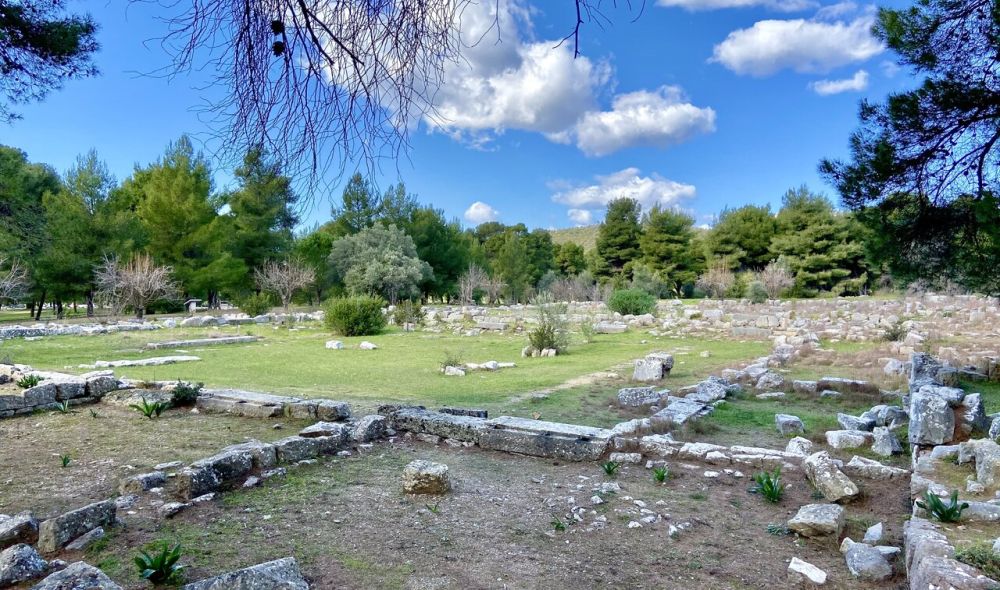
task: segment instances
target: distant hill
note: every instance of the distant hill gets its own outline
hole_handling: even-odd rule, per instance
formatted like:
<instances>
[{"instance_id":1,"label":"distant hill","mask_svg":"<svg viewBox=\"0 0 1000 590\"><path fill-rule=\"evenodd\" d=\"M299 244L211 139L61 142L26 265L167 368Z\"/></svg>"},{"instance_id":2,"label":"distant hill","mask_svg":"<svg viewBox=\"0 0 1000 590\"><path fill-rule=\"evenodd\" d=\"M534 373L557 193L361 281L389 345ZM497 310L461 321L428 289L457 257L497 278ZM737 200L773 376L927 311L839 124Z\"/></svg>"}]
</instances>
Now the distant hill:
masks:
<instances>
[{"instance_id":1,"label":"distant hill","mask_svg":"<svg viewBox=\"0 0 1000 590\"><path fill-rule=\"evenodd\" d=\"M599 225L586 226L553 230L549 230L554 243L559 244L570 242L583 246L584 250L588 251L595 248Z\"/></svg>"}]
</instances>

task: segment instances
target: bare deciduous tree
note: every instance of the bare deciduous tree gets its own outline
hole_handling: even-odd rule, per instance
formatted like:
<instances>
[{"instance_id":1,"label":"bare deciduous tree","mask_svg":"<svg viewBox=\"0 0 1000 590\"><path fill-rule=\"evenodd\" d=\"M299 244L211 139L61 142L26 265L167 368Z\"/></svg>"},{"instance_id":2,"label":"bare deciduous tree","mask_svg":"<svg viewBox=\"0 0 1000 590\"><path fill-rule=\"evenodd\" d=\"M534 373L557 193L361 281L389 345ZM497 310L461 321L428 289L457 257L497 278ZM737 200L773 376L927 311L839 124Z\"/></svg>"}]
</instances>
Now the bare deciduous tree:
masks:
<instances>
[{"instance_id":1,"label":"bare deciduous tree","mask_svg":"<svg viewBox=\"0 0 1000 590\"><path fill-rule=\"evenodd\" d=\"M722 298L735 285L735 276L725 260L718 260L703 274L697 279L696 286L708 293L710 297Z\"/></svg>"},{"instance_id":2,"label":"bare deciduous tree","mask_svg":"<svg viewBox=\"0 0 1000 590\"><path fill-rule=\"evenodd\" d=\"M182 10L164 18L169 31L159 41L173 62L160 73L167 76L183 75L193 70L217 72L209 84L222 89L221 98L203 107L215 127L223 155L240 157L251 148L261 148L281 159L288 175L316 179L333 166L341 172L347 162L366 161L371 169L382 159L395 160L406 143L406 135L424 115L435 117L435 94L445 79L445 67L460 62L462 48L482 42L500 42L500 12L520 13L523 8L514 0L496 0L491 27L462 34L463 16L469 7L491 7L468 0L426 0L419 2L359 2L352 0L193 0L188 3L161 2L165 10ZM575 0L565 8L575 14L574 23L564 41L570 41L579 55L581 26L591 21L601 26L610 22L598 0ZM482 18L469 15L465 24L470 29Z\"/></svg>"},{"instance_id":3,"label":"bare deciduous tree","mask_svg":"<svg viewBox=\"0 0 1000 590\"><path fill-rule=\"evenodd\" d=\"M122 264L114 257L106 257L95 271L98 300L116 315L127 309L132 309L138 318L143 318L146 307L157 300L177 298L180 289L172 278L172 267L156 265L148 254L136 254L129 262Z\"/></svg>"},{"instance_id":4,"label":"bare deciduous tree","mask_svg":"<svg viewBox=\"0 0 1000 590\"><path fill-rule=\"evenodd\" d=\"M786 262L780 258L771 262L757 275L757 279L763 284L765 290L768 294L769 299L777 299L787 290L795 284L794 278Z\"/></svg>"},{"instance_id":5,"label":"bare deciduous tree","mask_svg":"<svg viewBox=\"0 0 1000 590\"><path fill-rule=\"evenodd\" d=\"M463 305L468 305L473 304L476 290L484 288L488 277L484 271L479 266L472 264L460 278L458 282L459 296L460 300Z\"/></svg>"},{"instance_id":6,"label":"bare deciduous tree","mask_svg":"<svg viewBox=\"0 0 1000 590\"><path fill-rule=\"evenodd\" d=\"M486 294L487 300L487 304L494 304L499 302L501 295L507 287L507 284L501 279L497 277L491 277L486 279L482 286Z\"/></svg>"},{"instance_id":7,"label":"bare deciduous tree","mask_svg":"<svg viewBox=\"0 0 1000 590\"><path fill-rule=\"evenodd\" d=\"M17 301L23 296L28 284L28 274L26 269L15 259L11 260L7 269L2 270L8 266L5 257L0 257L0 303Z\"/></svg>"},{"instance_id":8,"label":"bare deciduous tree","mask_svg":"<svg viewBox=\"0 0 1000 590\"><path fill-rule=\"evenodd\" d=\"M274 293L278 296L286 312L295 293L315 282L316 277L314 269L297 260L293 259L285 261L270 261L254 271L255 280L258 286L262 290Z\"/></svg>"}]
</instances>

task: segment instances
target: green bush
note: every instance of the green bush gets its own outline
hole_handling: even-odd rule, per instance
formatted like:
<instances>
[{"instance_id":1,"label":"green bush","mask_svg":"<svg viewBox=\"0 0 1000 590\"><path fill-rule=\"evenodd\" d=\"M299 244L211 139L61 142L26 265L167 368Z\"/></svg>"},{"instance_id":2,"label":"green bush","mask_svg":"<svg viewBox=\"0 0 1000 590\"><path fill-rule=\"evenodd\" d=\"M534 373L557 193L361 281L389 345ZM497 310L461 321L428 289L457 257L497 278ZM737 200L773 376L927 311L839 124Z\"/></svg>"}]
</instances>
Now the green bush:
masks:
<instances>
[{"instance_id":1,"label":"green bush","mask_svg":"<svg viewBox=\"0 0 1000 590\"><path fill-rule=\"evenodd\" d=\"M567 323L564 317L567 310L566 304L560 303L552 303L546 296L541 296L534 301L538 307L538 322L535 327L528 332L529 345L538 352L547 349L555 349L559 355L564 353L568 347L569 341L569 333Z\"/></svg>"},{"instance_id":2,"label":"green bush","mask_svg":"<svg viewBox=\"0 0 1000 590\"><path fill-rule=\"evenodd\" d=\"M980 542L975 544L957 549L955 556L958 561L972 566L977 568L990 578L996 579L1000 578L1000 557L992 550L992 544Z\"/></svg>"},{"instance_id":3,"label":"green bush","mask_svg":"<svg viewBox=\"0 0 1000 590\"><path fill-rule=\"evenodd\" d=\"M250 317L254 317L268 313L275 304L274 300L270 293L262 292L252 294L243 298L238 305L241 311Z\"/></svg>"},{"instance_id":4,"label":"green bush","mask_svg":"<svg viewBox=\"0 0 1000 590\"><path fill-rule=\"evenodd\" d=\"M781 480L780 467L777 467L773 473L765 471L755 474L753 477L755 484L751 491L762 495L767 502L778 503L782 499L785 487Z\"/></svg>"},{"instance_id":5,"label":"green bush","mask_svg":"<svg viewBox=\"0 0 1000 590\"><path fill-rule=\"evenodd\" d=\"M747 296L751 303L758 304L765 303L769 297L766 289L762 282L758 281L751 281L747 288Z\"/></svg>"},{"instance_id":6,"label":"green bush","mask_svg":"<svg viewBox=\"0 0 1000 590\"><path fill-rule=\"evenodd\" d=\"M948 523L957 522L961 519L961 515L964 510L970 506L965 502L959 502L959 494L958 490L954 490L950 498L950 502L946 504L936 495L929 490L924 493L924 501L919 500L915 502L917 506L926 511L935 519L941 522Z\"/></svg>"},{"instance_id":7,"label":"green bush","mask_svg":"<svg viewBox=\"0 0 1000 590\"><path fill-rule=\"evenodd\" d=\"M178 564L182 554L182 548L179 543L171 548L166 541L162 541L155 552L151 554L144 550L133 559L138 569L140 577L156 585L166 584L178 580L184 567Z\"/></svg>"},{"instance_id":8,"label":"green bush","mask_svg":"<svg viewBox=\"0 0 1000 590\"><path fill-rule=\"evenodd\" d=\"M652 295L642 290L636 289L624 289L614 291L608 301L608 306L612 311L617 312L623 315L640 315L654 312L656 307L656 298Z\"/></svg>"},{"instance_id":9,"label":"green bush","mask_svg":"<svg viewBox=\"0 0 1000 590\"><path fill-rule=\"evenodd\" d=\"M325 321L327 327L345 336L356 336L373 335L382 331L386 324L386 319L382 309L385 304L384 300L379 297L367 296L354 296L329 299L324 307L326 312Z\"/></svg>"},{"instance_id":10,"label":"green bush","mask_svg":"<svg viewBox=\"0 0 1000 590\"><path fill-rule=\"evenodd\" d=\"M200 382L195 384L178 380L177 384L172 392L171 405L175 407L187 406L195 404L198 396L204 384Z\"/></svg>"}]
</instances>

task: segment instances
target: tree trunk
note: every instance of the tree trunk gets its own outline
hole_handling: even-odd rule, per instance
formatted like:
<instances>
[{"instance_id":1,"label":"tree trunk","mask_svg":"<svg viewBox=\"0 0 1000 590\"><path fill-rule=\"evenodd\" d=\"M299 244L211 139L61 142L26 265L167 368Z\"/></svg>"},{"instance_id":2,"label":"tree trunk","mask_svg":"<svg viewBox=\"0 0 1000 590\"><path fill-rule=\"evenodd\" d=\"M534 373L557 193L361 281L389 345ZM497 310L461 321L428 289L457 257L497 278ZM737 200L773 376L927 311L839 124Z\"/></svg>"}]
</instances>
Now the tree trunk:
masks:
<instances>
[{"instance_id":1,"label":"tree trunk","mask_svg":"<svg viewBox=\"0 0 1000 590\"><path fill-rule=\"evenodd\" d=\"M64 315L64 310L63 303L61 299L57 299L55 303L56 309L56 319L59 320L63 319Z\"/></svg>"},{"instance_id":2,"label":"tree trunk","mask_svg":"<svg viewBox=\"0 0 1000 590\"><path fill-rule=\"evenodd\" d=\"M87 317L89 318L94 317L95 312L94 307L94 294L92 289L88 291L86 296L87 306Z\"/></svg>"},{"instance_id":3,"label":"tree trunk","mask_svg":"<svg viewBox=\"0 0 1000 590\"><path fill-rule=\"evenodd\" d=\"M46 292L43 290L40 295L38 308L37 308L35 317L35 321L40 321L40 317L43 309L45 300Z\"/></svg>"},{"instance_id":4,"label":"tree trunk","mask_svg":"<svg viewBox=\"0 0 1000 590\"><path fill-rule=\"evenodd\" d=\"M29 317L34 317L35 313L36 305L36 303L33 299L30 303L29 310Z\"/></svg>"},{"instance_id":5,"label":"tree trunk","mask_svg":"<svg viewBox=\"0 0 1000 590\"><path fill-rule=\"evenodd\" d=\"M143 319L145 312L145 305L138 305L135 310L137 319Z\"/></svg>"}]
</instances>

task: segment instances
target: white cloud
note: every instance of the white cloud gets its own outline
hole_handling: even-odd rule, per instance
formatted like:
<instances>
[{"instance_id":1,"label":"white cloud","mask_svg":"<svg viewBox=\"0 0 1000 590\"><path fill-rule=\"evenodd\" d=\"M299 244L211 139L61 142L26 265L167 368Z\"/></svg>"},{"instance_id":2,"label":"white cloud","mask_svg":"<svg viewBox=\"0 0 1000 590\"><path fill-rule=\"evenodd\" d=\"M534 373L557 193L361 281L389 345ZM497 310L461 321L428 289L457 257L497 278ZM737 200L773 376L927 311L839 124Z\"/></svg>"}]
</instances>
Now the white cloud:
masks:
<instances>
[{"instance_id":1,"label":"white cloud","mask_svg":"<svg viewBox=\"0 0 1000 590\"><path fill-rule=\"evenodd\" d=\"M623 197L634 198L646 209L654 205L673 206L683 199L694 197L696 190L693 185L679 183L654 174L650 176L641 176L638 168L630 167L617 172L603 176L597 176L595 184L565 188L551 196L554 202L566 205L571 208L569 214L572 220L573 211L604 208L611 200Z\"/></svg>"},{"instance_id":2,"label":"white cloud","mask_svg":"<svg viewBox=\"0 0 1000 590\"><path fill-rule=\"evenodd\" d=\"M699 108L687 102L680 88L673 86L664 86L655 91L641 91L618 95L614 100L611 111L585 113L568 135L575 138L576 145L586 154L592 156L602 156L624 148L638 145L662 147L683 142L700 133L709 133L715 130L715 111L710 108Z\"/></svg>"},{"instance_id":3,"label":"white cloud","mask_svg":"<svg viewBox=\"0 0 1000 590\"><path fill-rule=\"evenodd\" d=\"M541 133L556 143L572 143L589 155L605 155L634 145L665 146L685 141L695 134L714 131L713 109L697 107L687 102L679 88L668 86L652 91L641 91L616 95L611 110L601 110L598 97L613 86L613 71L608 62L573 56L572 43L561 43L557 40L528 41L522 32L531 27L528 10L521 8L518 0L501 0L500 4L486 2L469 4L463 13L462 33L467 45L460 60L445 69L443 83L435 96L436 112L424 117L429 126L482 149L495 136L512 129ZM497 17L504 41L495 43L494 21Z\"/></svg>"},{"instance_id":4,"label":"white cloud","mask_svg":"<svg viewBox=\"0 0 1000 590\"><path fill-rule=\"evenodd\" d=\"M868 72L864 70L858 70L851 78L834 80L821 80L810 83L810 88L820 95L825 96L846 92L859 92L864 90L868 87L869 76Z\"/></svg>"},{"instance_id":5,"label":"white cloud","mask_svg":"<svg viewBox=\"0 0 1000 590\"><path fill-rule=\"evenodd\" d=\"M761 7L782 12L793 12L811 9L817 6L817 2L810 0L657 0L656 5L664 7L678 7L693 11L702 11L731 8Z\"/></svg>"},{"instance_id":6,"label":"white cloud","mask_svg":"<svg viewBox=\"0 0 1000 590\"><path fill-rule=\"evenodd\" d=\"M567 211L567 215L576 225L590 225L593 221L593 212L585 209L580 209L572 208Z\"/></svg>"},{"instance_id":7,"label":"white cloud","mask_svg":"<svg viewBox=\"0 0 1000 590\"><path fill-rule=\"evenodd\" d=\"M713 56L710 61L718 63L738 74L757 76L767 76L787 68L802 73L826 73L837 67L866 60L884 51L884 46L870 34L875 17L869 11L849 21L839 20L830 22L821 19L828 17L823 13L813 19L771 20L759 21L749 28L732 31L723 42L715 46Z\"/></svg>"},{"instance_id":8,"label":"white cloud","mask_svg":"<svg viewBox=\"0 0 1000 590\"><path fill-rule=\"evenodd\" d=\"M491 206L481 201L476 201L470 205L464 213L464 219L470 223L477 224L498 220L499 212Z\"/></svg>"}]
</instances>

